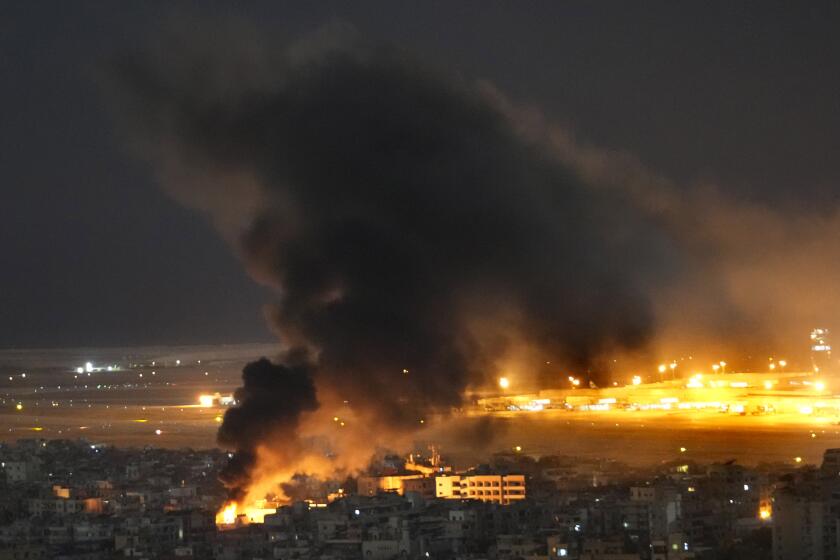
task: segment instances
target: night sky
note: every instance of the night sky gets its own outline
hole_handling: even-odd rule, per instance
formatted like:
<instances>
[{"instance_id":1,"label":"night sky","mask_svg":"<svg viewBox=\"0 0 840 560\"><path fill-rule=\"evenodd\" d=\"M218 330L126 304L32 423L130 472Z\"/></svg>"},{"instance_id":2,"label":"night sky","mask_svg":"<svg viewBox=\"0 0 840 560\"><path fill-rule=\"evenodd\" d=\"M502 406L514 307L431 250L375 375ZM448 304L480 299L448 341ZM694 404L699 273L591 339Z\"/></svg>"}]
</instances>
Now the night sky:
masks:
<instances>
[{"instance_id":1,"label":"night sky","mask_svg":"<svg viewBox=\"0 0 840 560\"><path fill-rule=\"evenodd\" d=\"M233 253L201 216L171 200L156 185L149 166L131 155L115 124L101 85L102 68L116 56L146 47L162 24L175 21L187 34L210 19L240 18L268 33L298 37L336 20L354 25L363 36L395 44L431 64L473 79L488 80L518 104L538 106L550 120L574 132L579 143L631 153L648 167L679 183L710 182L733 198L820 214L836 208L840 197L840 72L840 5L835 2L779 3L675 2L374 2L251 2L246 9L228 2L97 2L11 2L0 9L0 347L33 347L240 342L272 339L261 310L274 296L249 279Z\"/></svg>"}]
</instances>

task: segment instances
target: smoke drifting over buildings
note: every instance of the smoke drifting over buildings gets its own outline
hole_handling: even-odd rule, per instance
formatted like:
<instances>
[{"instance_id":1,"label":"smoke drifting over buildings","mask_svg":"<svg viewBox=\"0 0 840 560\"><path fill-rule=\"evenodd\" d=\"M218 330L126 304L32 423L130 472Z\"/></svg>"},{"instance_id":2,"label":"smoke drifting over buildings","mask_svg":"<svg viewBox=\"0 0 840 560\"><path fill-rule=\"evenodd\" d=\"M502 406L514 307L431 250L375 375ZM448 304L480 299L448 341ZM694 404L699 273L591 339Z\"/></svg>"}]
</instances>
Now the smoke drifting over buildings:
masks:
<instances>
[{"instance_id":1,"label":"smoke drifting over buildings","mask_svg":"<svg viewBox=\"0 0 840 560\"><path fill-rule=\"evenodd\" d=\"M218 434L218 443L236 449L236 454L221 475L223 481L238 492L248 484L256 457L254 451L260 443L275 439L287 447L297 445L296 433L302 412L314 411L318 405L308 365L292 363L288 366L272 364L269 360L263 358L246 366L243 371L243 385L234 394L239 405L227 411Z\"/></svg>"},{"instance_id":2,"label":"smoke drifting over buildings","mask_svg":"<svg viewBox=\"0 0 840 560\"><path fill-rule=\"evenodd\" d=\"M275 367L264 360L246 367L240 407L227 413L218 440L238 448L243 459L228 472L233 487L249 477L259 448L293 444L302 415L321 405L348 403L361 430L387 434L411 432L428 415L458 406L466 389L488 383L502 371L538 371L545 362L597 376L599 359L608 354L644 350L656 330L654 295L695 268L686 247L667 192L655 192L637 170L605 165L592 155L525 126L490 87L432 71L397 49L368 43L345 28L332 28L295 44L279 45L243 32L204 41L192 38L119 60L113 72L120 112L141 154L152 162L166 190L179 200L206 213L236 249L253 278L276 289L277 301L266 314L291 357ZM617 188L625 177L630 188Z\"/></svg>"},{"instance_id":3,"label":"smoke drifting over buildings","mask_svg":"<svg viewBox=\"0 0 840 560\"><path fill-rule=\"evenodd\" d=\"M248 450L271 438L277 425L294 428L299 414L316 406L305 378L309 372L321 397L348 401L363 423L399 430L418 426L425 415L457 406L467 388L495 377L501 369L551 361L584 370L604 350L641 348L654 327L648 295L663 245L649 226L624 210L620 195L591 189L575 171L520 135L483 89L459 79L436 74L395 49L368 44L344 29L333 29L299 44L277 48L223 42L225 47L172 49L166 57L150 55L121 59L116 70L123 108L128 107L133 136L156 165L165 187L179 199L208 213L235 245L253 278L277 289L278 303L267 313L282 342L293 352L311 356L310 363L283 371L262 361L246 369L241 408L226 415L219 441ZM302 399L284 398L289 383Z\"/></svg>"}]
</instances>

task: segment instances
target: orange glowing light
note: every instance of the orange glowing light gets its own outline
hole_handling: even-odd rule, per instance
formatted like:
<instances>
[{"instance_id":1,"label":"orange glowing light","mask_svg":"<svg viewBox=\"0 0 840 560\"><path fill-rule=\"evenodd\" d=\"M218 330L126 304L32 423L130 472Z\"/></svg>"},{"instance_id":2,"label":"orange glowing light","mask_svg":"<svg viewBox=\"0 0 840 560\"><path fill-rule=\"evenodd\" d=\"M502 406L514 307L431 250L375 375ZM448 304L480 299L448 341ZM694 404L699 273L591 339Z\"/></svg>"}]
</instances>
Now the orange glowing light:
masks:
<instances>
[{"instance_id":1,"label":"orange glowing light","mask_svg":"<svg viewBox=\"0 0 840 560\"><path fill-rule=\"evenodd\" d=\"M759 509L759 518L762 520L769 520L772 514L770 507L771 506L764 506Z\"/></svg>"},{"instance_id":2,"label":"orange glowing light","mask_svg":"<svg viewBox=\"0 0 840 560\"><path fill-rule=\"evenodd\" d=\"M253 523L263 523L265 516L276 512L276 508L269 507L265 500L257 500L249 506L240 507L240 504L234 501L229 501L220 509L216 515L216 525L223 528L230 528L241 525Z\"/></svg>"},{"instance_id":3,"label":"orange glowing light","mask_svg":"<svg viewBox=\"0 0 840 560\"><path fill-rule=\"evenodd\" d=\"M237 518L237 508L238 506L236 502L230 502L222 508L216 515L216 525L234 525Z\"/></svg>"},{"instance_id":4,"label":"orange glowing light","mask_svg":"<svg viewBox=\"0 0 840 560\"><path fill-rule=\"evenodd\" d=\"M214 395L209 395L203 394L198 397L199 405L206 408L208 407L212 407L214 403Z\"/></svg>"}]
</instances>

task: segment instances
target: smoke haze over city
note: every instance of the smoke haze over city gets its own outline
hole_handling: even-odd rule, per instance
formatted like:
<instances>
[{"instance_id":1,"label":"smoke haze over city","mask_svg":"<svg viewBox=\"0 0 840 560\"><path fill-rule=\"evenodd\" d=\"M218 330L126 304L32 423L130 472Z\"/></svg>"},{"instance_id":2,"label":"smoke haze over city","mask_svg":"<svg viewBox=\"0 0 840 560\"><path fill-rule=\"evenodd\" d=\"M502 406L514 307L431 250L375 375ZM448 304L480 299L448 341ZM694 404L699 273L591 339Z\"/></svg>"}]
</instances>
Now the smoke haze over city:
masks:
<instances>
[{"instance_id":1,"label":"smoke haze over city","mask_svg":"<svg viewBox=\"0 0 840 560\"><path fill-rule=\"evenodd\" d=\"M543 118L538 108L518 104L490 83L434 68L400 46L367 39L351 26L334 23L296 41L280 41L256 28L223 26L195 36L162 32L156 47L117 57L108 72L120 120L138 153L152 162L162 186L176 199L204 213L238 254L252 278L274 290L273 303L266 308L267 321L291 356L311 378L322 402L349 401L365 430L410 434L425 416L459 406L467 390L493 384L498 375L511 372L544 387L558 384L564 370L607 385L610 359L654 362L666 349L707 358L738 352L761 356L829 320L837 304L830 293L814 292L811 285L827 285L833 275L829 232L838 230L836 210L793 207L770 197L754 202L707 183L679 184L640 164L631 154L578 144L571 133ZM258 446L296 438L283 418L299 415L296 393L278 390L276 405L257 408L250 425L264 437L253 439L248 429L222 429L223 441L253 456ZM280 433L264 432L276 423Z\"/></svg>"},{"instance_id":2,"label":"smoke haze over city","mask_svg":"<svg viewBox=\"0 0 840 560\"><path fill-rule=\"evenodd\" d=\"M506 3L205 3L186 2L115 6L87 3L12 6L0 26L3 125L0 132L0 237L5 240L0 292L0 496L0 553L103 560L112 555L306 558L296 535L324 557L467 559L564 556L592 560L611 553L647 560L736 558L754 542L757 557L784 560L792 542L810 542L828 558L835 554L834 475L840 456L840 363L831 348L840 315L840 169L837 165L839 10L835 4L737 6L727 3L534 3L528 10ZM132 548L124 538L132 526L161 528L156 546ZM117 451L111 446L218 447L209 452ZM238 536L264 521L268 544L263 549ZM207 527L185 537L193 520L170 521L197 512ZM440 530L417 522L428 515Z\"/></svg>"}]
</instances>

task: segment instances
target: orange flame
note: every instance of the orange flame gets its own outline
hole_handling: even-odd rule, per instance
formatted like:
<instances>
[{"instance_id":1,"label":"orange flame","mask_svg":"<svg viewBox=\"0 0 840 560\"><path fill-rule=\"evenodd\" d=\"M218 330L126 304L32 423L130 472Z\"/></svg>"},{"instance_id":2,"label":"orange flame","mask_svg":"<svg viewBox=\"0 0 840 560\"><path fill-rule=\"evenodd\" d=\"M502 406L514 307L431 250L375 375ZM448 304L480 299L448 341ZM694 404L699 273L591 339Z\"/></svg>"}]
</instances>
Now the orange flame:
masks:
<instances>
[{"instance_id":1,"label":"orange flame","mask_svg":"<svg viewBox=\"0 0 840 560\"><path fill-rule=\"evenodd\" d=\"M276 507L269 507L265 499L255 501L252 505L244 506L234 501L229 501L220 509L216 515L216 525L222 528L228 529L237 526L246 525L252 523L263 523L265 515L276 513Z\"/></svg>"},{"instance_id":2,"label":"orange flame","mask_svg":"<svg viewBox=\"0 0 840 560\"><path fill-rule=\"evenodd\" d=\"M216 516L216 525L222 525L231 526L235 524L237 520L237 513L238 503L231 501L226 504L222 509L220 509Z\"/></svg>"},{"instance_id":3,"label":"orange flame","mask_svg":"<svg viewBox=\"0 0 840 560\"><path fill-rule=\"evenodd\" d=\"M763 521L769 520L772 516L772 507L768 504L763 504L759 510L759 518Z\"/></svg>"}]
</instances>

